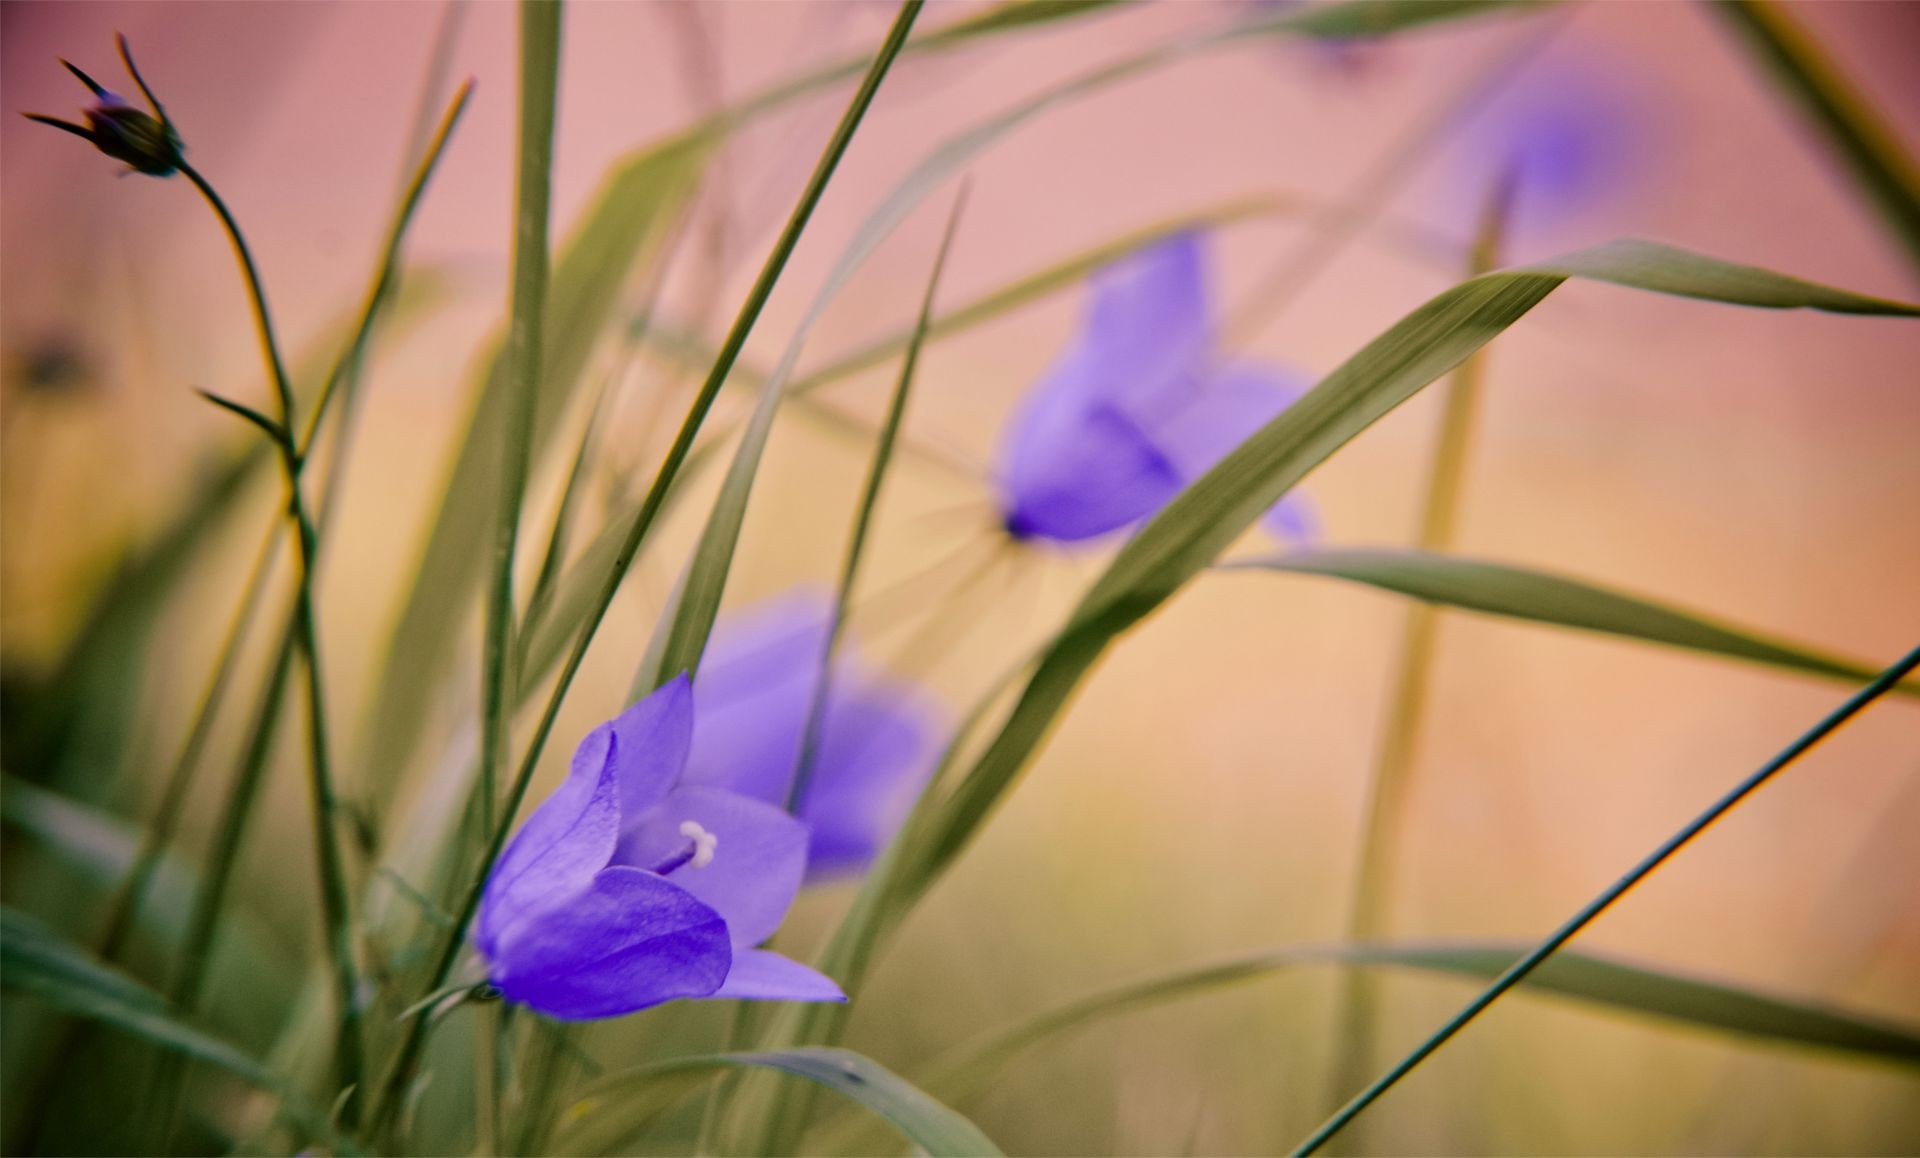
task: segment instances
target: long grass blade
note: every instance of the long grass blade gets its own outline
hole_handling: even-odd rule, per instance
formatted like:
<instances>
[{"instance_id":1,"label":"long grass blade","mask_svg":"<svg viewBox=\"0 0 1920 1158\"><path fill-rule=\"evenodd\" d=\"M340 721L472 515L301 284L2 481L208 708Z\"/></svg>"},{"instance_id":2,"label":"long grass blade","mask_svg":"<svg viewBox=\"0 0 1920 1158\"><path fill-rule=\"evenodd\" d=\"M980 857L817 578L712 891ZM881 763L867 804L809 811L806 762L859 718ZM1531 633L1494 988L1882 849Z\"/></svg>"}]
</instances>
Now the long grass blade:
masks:
<instances>
[{"instance_id":1,"label":"long grass blade","mask_svg":"<svg viewBox=\"0 0 1920 1158\"><path fill-rule=\"evenodd\" d=\"M280 1098L281 1109L315 1139L343 1154L360 1154L359 1147L332 1127L326 1116L311 1109L270 1070L235 1047L173 1016L163 998L137 981L92 959L85 951L62 940L38 922L12 909L0 910L0 982L7 990L34 996L74 1016L96 1021L197 1061L214 1065Z\"/></svg>"},{"instance_id":2,"label":"long grass blade","mask_svg":"<svg viewBox=\"0 0 1920 1158\"><path fill-rule=\"evenodd\" d=\"M677 473L691 451L695 437L832 176L902 45L920 7L920 0L908 0L822 154L783 231L739 313L721 353L694 400L680 430L633 521L598 598L559 675L510 788L500 823L494 828L481 871L467 891L454 929L446 939L429 989L447 983L478 905L487 870L500 853L569 686L626 571L664 502ZM384 1117L375 1117L376 1127L390 1126L401 1092L410 1082L424 1042L424 1024L416 1022L410 1030L378 1094Z\"/></svg>"},{"instance_id":3,"label":"long grass blade","mask_svg":"<svg viewBox=\"0 0 1920 1158\"><path fill-rule=\"evenodd\" d=\"M608 1076L588 1087L568 1110L556 1146L557 1152L589 1155L617 1152L668 1109L716 1075L729 1069L756 1068L798 1077L841 1094L888 1122L923 1154L958 1158L1000 1154L998 1148L970 1121L870 1059L845 1049L802 1048L782 1051L734 1053L675 1059Z\"/></svg>"},{"instance_id":4,"label":"long grass blade","mask_svg":"<svg viewBox=\"0 0 1920 1158\"><path fill-rule=\"evenodd\" d=\"M682 207L707 160L728 135L788 102L861 73L867 60L845 61L789 82L782 82L618 163L555 265L548 354L534 436L535 456L546 446L558 412L573 391L587 352L615 304L615 291L640 255L642 240L653 250L668 232L663 220ZM361 766L383 770L374 811L383 811L416 745L432 694L451 657L452 639L480 579L474 560L483 558L487 513L494 509L491 483L475 447L494 445L488 425L499 421L494 364L482 387L406 604L391 636L373 704ZM1285 13L1143 51L1049 91L997 130L982 125L983 133L1004 132L1041 110L1178 61L1273 35L1339 39L1359 27L1373 37L1481 15L1524 11L1529 5L1508 0L1447 0L1409 6L1357 0ZM1054 0L1015 0L911 42L916 52L954 49L996 34L1094 13L1103 5L1063 5Z\"/></svg>"},{"instance_id":5,"label":"long grass blade","mask_svg":"<svg viewBox=\"0 0 1920 1158\"><path fill-rule=\"evenodd\" d=\"M1106 1022L1173 1002L1202 997L1311 966L1389 967L1490 982L1530 947L1516 942L1354 944L1292 947L1254 953L1123 984L1061 1004L951 1048L918 1071L917 1085L949 1105L964 1106L984 1093L1010 1064L1028 1051ZM1900 1065L1920 1065L1920 1029L1889 1024L1812 1001L1776 995L1726 981L1603 955L1564 950L1526 980L1520 995L1553 996L1686 1028L1750 1039L1756 1044L1815 1049ZM863 1123L842 1118L809 1137L809 1150L828 1153L872 1153L885 1142Z\"/></svg>"},{"instance_id":6,"label":"long grass blade","mask_svg":"<svg viewBox=\"0 0 1920 1158\"><path fill-rule=\"evenodd\" d=\"M1414 549L1382 548L1317 548L1224 563L1221 571L1263 571L1338 578L1446 607L1638 640L1857 684L1875 674L1872 666L1694 612L1554 573L1502 563ZM1920 696L1920 684L1905 681L1893 690L1897 695Z\"/></svg>"},{"instance_id":7,"label":"long grass blade","mask_svg":"<svg viewBox=\"0 0 1920 1158\"><path fill-rule=\"evenodd\" d=\"M1872 205L1896 240L1902 244L1915 270L1920 272L1920 169L1901 144L1898 134L1784 5L1766 0L1719 0L1711 7L1739 37L1756 62L1788 99L1795 103L1838 158L1864 198Z\"/></svg>"},{"instance_id":8,"label":"long grass blade","mask_svg":"<svg viewBox=\"0 0 1920 1158\"><path fill-rule=\"evenodd\" d=\"M499 431L499 476L482 673L481 756L477 789L479 824L483 834L492 831L500 773L510 745L511 708L517 696L508 683L515 664L509 654L515 631L514 569L521 511L531 464L549 276L548 248L554 125L557 98L562 10L558 0L522 0L519 9L520 81L516 210L513 240L513 273L505 363L505 420Z\"/></svg>"},{"instance_id":9,"label":"long grass blade","mask_svg":"<svg viewBox=\"0 0 1920 1158\"><path fill-rule=\"evenodd\" d=\"M922 346L929 328L935 299L964 205L965 187L956 198L945 230L874 451L867 477L855 509L855 519L838 581L821 661L821 670L809 704L794 779L787 792L786 809L797 814L803 807L814 765L832 685L834 669L873 518L913 386Z\"/></svg>"},{"instance_id":10,"label":"long grass blade","mask_svg":"<svg viewBox=\"0 0 1920 1158\"><path fill-rule=\"evenodd\" d=\"M1111 643L1206 567L1304 476L1358 434L1506 330L1567 280L1577 277L1663 293L1765 308L1816 308L1832 312L1916 316L1920 307L1863 296L1646 242L1621 240L1534 265L1474 278L1436 296L1377 337L1173 500L1126 543L1045 649L1019 698L984 751L946 798L916 810L867 880L819 963L850 992L857 991L880 940L964 848L1037 750L1060 712ZM844 1022L843 1014L817 1008L789 1008L777 1013L770 1043L783 1046L830 1039ZM788 1120L780 1137L793 1138L801 1123Z\"/></svg>"},{"instance_id":11,"label":"long grass blade","mask_svg":"<svg viewBox=\"0 0 1920 1158\"><path fill-rule=\"evenodd\" d=\"M1431 668L1437 644L1438 614L1434 605L1422 603L1408 609L1365 798L1366 802L1345 935L1349 942L1364 943L1381 939L1387 931L1397 875L1407 798L1425 725ZM1443 387L1442 412L1415 543L1422 549L1439 552L1452 546L1488 355L1484 348L1456 368ZM1335 1005L1340 1019L1330 1070L1334 1092L1327 1104L1338 1106L1338 1091L1350 1088L1371 1070L1373 1044L1378 1030L1380 995L1375 979L1360 972L1344 973ZM1485 208L1466 270L1469 277L1484 275L1497 267L1512 207L1513 179L1511 173L1500 176Z\"/></svg>"},{"instance_id":12,"label":"long grass blade","mask_svg":"<svg viewBox=\"0 0 1920 1158\"><path fill-rule=\"evenodd\" d=\"M1788 766L1883 695L1920 664L1920 647L1916 647L1869 684L1673 835L1628 872L1582 908L1539 945L1504 970L1493 983L1435 1033L1333 1115L1294 1150L1295 1156L1311 1155L1512 988L1523 981L1626 894L1699 835Z\"/></svg>"}]
</instances>

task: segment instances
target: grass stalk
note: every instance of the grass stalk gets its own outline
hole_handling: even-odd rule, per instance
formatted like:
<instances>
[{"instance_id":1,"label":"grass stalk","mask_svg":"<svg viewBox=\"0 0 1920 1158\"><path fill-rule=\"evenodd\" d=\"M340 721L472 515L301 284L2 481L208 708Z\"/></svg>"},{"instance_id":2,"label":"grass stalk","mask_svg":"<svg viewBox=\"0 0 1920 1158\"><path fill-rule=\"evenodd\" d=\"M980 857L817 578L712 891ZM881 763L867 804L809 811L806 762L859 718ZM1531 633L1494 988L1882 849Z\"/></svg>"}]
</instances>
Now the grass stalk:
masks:
<instances>
[{"instance_id":1,"label":"grass stalk","mask_svg":"<svg viewBox=\"0 0 1920 1158\"><path fill-rule=\"evenodd\" d=\"M1366 805L1354 889L1347 918L1346 938L1350 943L1380 939L1388 930L1408 794L1424 729L1439 617L1438 607L1419 601L1407 610L1382 733L1366 792ZM1440 553L1454 545L1466 469L1471 453L1487 357L1484 350L1465 361L1444 386L1442 412L1417 538L1419 548ZM1363 970L1343 971L1335 1004L1340 1019L1330 1071L1337 1105L1337 1091L1354 1088L1372 1068L1371 1052L1380 1016L1380 981ZM1469 278L1497 268L1514 189L1511 176L1502 177L1490 197L1469 258Z\"/></svg>"},{"instance_id":2,"label":"grass stalk","mask_svg":"<svg viewBox=\"0 0 1920 1158\"><path fill-rule=\"evenodd\" d=\"M917 17L924 0L907 0L832 136L778 240L762 268L634 519L589 617L576 640L534 730L483 859L440 954L427 990L442 986L452 974L484 888L487 872L502 850L564 698L603 617L689 452L701 425L717 397L814 210ZM380 1084L374 1121L377 1129L389 1124L420 1060L427 1028L423 1021L413 1022L389 1072Z\"/></svg>"},{"instance_id":3,"label":"grass stalk","mask_svg":"<svg viewBox=\"0 0 1920 1158\"><path fill-rule=\"evenodd\" d=\"M292 433L298 419L292 389L274 333L262 281L238 223L207 179L189 164L182 162L179 171L194 185L219 218L232 243L246 281L258 334L280 409L280 435L273 440L280 454L290 527L297 549L298 568L293 615L295 642L305 669L310 798L313 815L323 922L332 965L339 1020L336 1057L341 1087L355 1089L341 1109L341 1120L350 1130L357 1120L357 1092L364 1060L357 963L354 956L349 895L325 709L325 680L313 590L319 539L302 489L303 454Z\"/></svg>"},{"instance_id":4,"label":"grass stalk","mask_svg":"<svg viewBox=\"0 0 1920 1158\"><path fill-rule=\"evenodd\" d=\"M967 195L964 185L953 205L902 362L900 373L880 430L858 504L838 582L821 661L822 669L811 698L794 775L785 803L787 811L797 814L803 807L816 762L836 660L873 517L902 423L918 366L921 349L931 323L934 302Z\"/></svg>"},{"instance_id":5,"label":"grass stalk","mask_svg":"<svg viewBox=\"0 0 1920 1158\"><path fill-rule=\"evenodd\" d=\"M1632 869L1579 910L1544 941L1510 967L1443 1026L1387 1072L1352 1099L1294 1149L1295 1158L1313 1154L1426 1059L1697 836L1885 693L1920 664L1920 647L1916 647L1660 845Z\"/></svg>"},{"instance_id":6,"label":"grass stalk","mask_svg":"<svg viewBox=\"0 0 1920 1158\"><path fill-rule=\"evenodd\" d=\"M189 731L170 770L127 877L110 902L98 945L98 956L107 963L117 960L132 930L145 894L174 834L194 776L231 681L241 649L264 590L280 540L277 526L266 536L250 570Z\"/></svg>"},{"instance_id":7,"label":"grass stalk","mask_svg":"<svg viewBox=\"0 0 1920 1158\"><path fill-rule=\"evenodd\" d=\"M509 387L501 465L502 476L486 622L483 661L481 756L478 789L478 816L482 833L492 833L500 772L510 743L511 706L515 698L509 686L515 607L513 581L518 529L531 460L531 442L540 369L549 272L550 192L562 11L558 0L523 0L519 8L520 73L517 184L510 319L505 354Z\"/></svg>"},{"instance_id":8,"label":"grass stalk","mask_svg":"<svg viewBox=\"0 0 1920 1158\"><path fill-rule=\"evenodd\" d=\"M1824 139L1863 196L1878 213L1916 271L1920 271L1920 168L1899 142L1899 136L1833 60L1782 5L1768 0L1720 0L1711 7L1739 36L1751 54L1781 92L1795 102Z\"/></svg>"}]
</instances>

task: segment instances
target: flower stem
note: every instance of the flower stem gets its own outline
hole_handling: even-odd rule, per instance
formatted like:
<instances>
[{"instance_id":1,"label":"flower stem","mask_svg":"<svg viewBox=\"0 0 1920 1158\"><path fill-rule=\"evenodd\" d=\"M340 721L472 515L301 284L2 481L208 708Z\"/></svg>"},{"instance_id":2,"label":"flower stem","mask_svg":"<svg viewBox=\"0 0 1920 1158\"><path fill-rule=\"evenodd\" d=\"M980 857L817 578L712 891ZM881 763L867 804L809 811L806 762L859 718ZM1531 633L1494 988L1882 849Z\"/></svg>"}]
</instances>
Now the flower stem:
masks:
<instances>
[{"instance_id":1,"label":"flower stem","mask_svg":"<svg viewBox=\"0 0 1920 1158\"><path fill-rule=\"evenodd\" d=\"M247 285L262 349L279 404L281 433L275 441L288 494L288 520L297 549L298 571L293 614L294 639L306 670L309 777L325 935L330 951L341 1026L336 1049L341 1088L353 1089L341 1109L341 1120L350 1130L357 1121L363 1051L358 972L353 950L351 914L326 720L323 669L313 591L318 538L300 483L305 460L293 434L298 418L293 392L273 329L262 280L240 227L213 187L198 170L183 161L179 169L215 211L232 242Z\"/></svg>"},{"instance_id":2,"label":"flower stem","mask_svg":"<svg viewBox=\"0 0 1920 1158\"><path fill-rule=\"evenodd\" d=\"M1423 731L1438 624L1438 608L1418 602L1408 610L1377 758L1371 776L1357 872L1346 933L1349 943L1375 940L1387 932L1407 796ZM1420 549L1444 552L1454 540L1486 362L1484 351L1467 360L1446 383L1440 427L1418 535ZM1379 1018L1379 980L1359 969L1343 972L1335 1007L1341 1016L1330 1073L1334 1092L1354 1088L1372 1068L1371 1050ZM1513 190L1510 177L1502 177L1490 198L1469 259L1468 277L1484 274L1497 266Z\"/></svg>"},{"instance_id":3,"label":"flower stem","mask_svg":"<svg viewBox=\"0 0 1920 1158\"><path fill-rule=\"evenodd\" d=\"M1292 1152L1298 1158L1313 1153L1487 1008L1526 977L1688 843L1776 775L1888 691L1920 664L1920 647L1915 647L1891 667L1659 846L1631 870L1588 903L1543 942L1507 970L1428 1039L1336 1113Z\"/></svg>"},{"instance_id":4,"label":"flower stem","mask_svg":"<svg viewBox=\"0 0 1920 1158\"><path fill-rule=\"evenodd\" d=\"M479 870L468 889L426 989L438 988L452 975L484 890L487 873L503 848L562 703L597 628L687 456L701 424L730 373L753 326L880 85L905 42L924 0L906 0L887 38L850 103L755 282L634 519L614 565L554 685L519 766ZM401 1092L408 1086L425 1044L426 1021L412 1022L396 1059L380 1083L373 1121L376 1136L398 1111Z\"/></svg>"},{"instance_id":5,"label":"flower stem","mask_svg":"<svg viewBox=\"0 0 1920 1158\"><path fill-rule=\"evenodd\" d=\"M797 763L785 802L786 811L797 814L802 811L815 767L831 690L834 668L872 520L909 399L923 343L932 321L933 305L966 197L965 185L953 205L904 356L896 385L879 433L850 534L821 658L821 672L810 701Z\"/></svg>"}]
</instances>

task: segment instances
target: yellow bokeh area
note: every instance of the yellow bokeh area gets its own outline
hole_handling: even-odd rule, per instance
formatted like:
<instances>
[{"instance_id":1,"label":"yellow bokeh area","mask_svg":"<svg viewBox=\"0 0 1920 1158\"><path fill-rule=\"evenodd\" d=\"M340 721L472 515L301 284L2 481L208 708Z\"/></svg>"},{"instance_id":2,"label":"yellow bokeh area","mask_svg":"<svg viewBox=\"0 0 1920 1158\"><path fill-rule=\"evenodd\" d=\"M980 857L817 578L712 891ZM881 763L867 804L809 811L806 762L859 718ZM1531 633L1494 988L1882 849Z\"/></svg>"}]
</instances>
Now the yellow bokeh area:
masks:
<instances>
[{"instance_id":1,"label":"yellow bokeh area","mask_svg":"<svg viewBox=\"0 0 1920 1158\"><path fill-rule=\"evenodd\" d=\"M1203 238L1223 350L1319 377L1469 269L1469 247L1496 187L1511 179L1503 260L1527 263L1617 237L1640 237L1889 299L1920 300L1920 269L1809 120L1709 5L1636 3L1495 12L1376 42L1259 38L1165 64L1047 109L969 165L967 199L938 301L951 308L1128 232L1249 197L1263 202ZM359 304L405 161L444 8L428 3L167 3L0 6L0 341L0 628L8 680L47 681L124 558L152 543L217 467L259 436L194 390L269 406L243 285L218 225L185 182L136 176L18 112L74 116L86 96L58 59L118 85L113 33L125 33L188 146L248 232L293 362L321 363ZM958 1042L1102 988L1266 949L1340 942L1409 601L1331 579L1240 570L1203 574L1109 651L980 835L906 923L855 998L845 1044L911 1079ZM1920 641L1920 325L1908 319L1749 309L1571 282L1488 347L1453 549L1593 581L1880 667ZM1441 611L1391 883L1390 937L1533 943L1850 694L1847 682L1484 615ZM388 641L419 564L509 290L516 119L514 7L460 7L443 78L475 77L475 94L407 240L408 300L370 350L318 590L339 777L349 797L388 777L407 806L476 746L482 641L477 597L404 767L362 764ZM1751 1039L1520 990L1383 1098L1342 1152L1429 1154L1911 1153L1920 1146L1920 1070ZM1600 920L1578 947L1914 1028L1920 1011L1920 705L1894 695L1809 755ZM931 689L949 727L1061 622L1121 539L1066 546L1007 542L995 514L1004 425L1079 327L1090 292L1081 278L926 347L848 630L868 662ZM1265 1154L1285 1151L1333 1110L1340 971L1316 963L1113 1019L1034 1047L958 1108L1010 1154ZM520 583L531 583L581 430L606 424L577 510L576 551L649 479L851 91L841 83L747 122L713 158L660 279L631 279L528 492ZM566 11L553 187L555 237L566 238L617 157L793 76L873 50L894 8L855 0L574 4ZM742 366L769 371L864 218L931 149L1026 97L1113 60L1280 11L1279 5L1131 3L899 61L748 340ZM885 360L784 409L757 481L725 598L728 609L835 578L898 360ZM125 734L126 762L91 783L92 801L138 824L186 735L255 551L285 500L263 470L199 546L127 676L131 718L81 723ZM712 502L728 450L722 442L649 538L564 706L531 801L557 783L580 736L616 711ZM1371 427L1302 483L1327 546L1388 547L1414 542L1441 413L1433 389ZM322 956L299 712L289 710L233 899L290 980ZM1920 5L1831 3L1789 9L1878 112L1906 157L1920 154ZM943 189L911 216L833 301L805 343L801 375L912 325L952 201ZM249 643L174 844L189 865L202 861L266 666L268 630ZM1462 979L1386 971L1371 1070L1385 1069L1473 995ZM594 1029L589 1045L607 1064L720 1044L721 1011L684 1002ZM33 839L8 823L6 900L85 938L98 886L32 881ZM776 945L806 960L854 897L845 883L804 893ZM208 1014L239 1041L271 1044L282 1009L249 1009L240 984ZM708 429L737 431L754 396L728 389ZM958 1L927 6L929 29L977 12ZM8 1083L30 1063L10 1027ZM1254 531L1232 553L1276 549Z\"/></svg>"}]
</instances>

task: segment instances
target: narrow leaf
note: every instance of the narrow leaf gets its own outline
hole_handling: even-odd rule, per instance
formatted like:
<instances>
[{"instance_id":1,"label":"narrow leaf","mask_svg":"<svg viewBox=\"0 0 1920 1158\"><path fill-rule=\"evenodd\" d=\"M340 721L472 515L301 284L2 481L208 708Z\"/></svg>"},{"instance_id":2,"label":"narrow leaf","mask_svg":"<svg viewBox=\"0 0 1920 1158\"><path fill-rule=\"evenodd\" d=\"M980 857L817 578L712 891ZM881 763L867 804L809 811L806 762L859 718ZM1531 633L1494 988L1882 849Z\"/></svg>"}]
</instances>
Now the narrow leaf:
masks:
<instances>
[{"instance_id":1,"label":"narrow leaf","mask_svg":"<svg viewBox=\"0 0 1920 1158\"><path fill-rule=\"evenodd\" d=\"M373 704L361 766L375 770L367 787L375 816L385 813L451 658L454 638L478 592L499 499L498 449L502 444L509 391L499 337L477 384L475 402L409 596L391 636ZM545 333L530 445L536 462L560 426L559 418L577 389L597 340L619 302L620 290L634 270L660 257L698 182L715 140L698 133L677 137L626 158L612 170L584 216L558 250L548 290Z\"/></svg>"},{"instance_id":2,"label":"narrow leaf","mask_svg":"<svg viewBox=\"0 0 1920 1158\"><path fill-rule=\"evenodd\" d=\"M1436 296L1373 340L1169 503L1123 546L1046 649L1001 729L946 799L921 803L895 840L894 851L877 865L819 963L850 992L855 992L882 936L960 853L1024 768L1075 691L1112 642L1206 567L1304 476L1363 430L1499 335L1570 277L1578 276L1651 290L1745 305L1912 316L1920 308L1854 294L1645 242L1625 241L1581 251L1554 261L1475 277ZM844 1018L831 1010L791 1009L778 1012L772 1042L790 1044L832 1037Z\"/></svg>"},{"instance_id":3,"label":"narrow leaf","mask_svg":"<svg viewBox=\"0 0 1920 1158\"><path fill-rule=\"evenodd\" d=\"M555 1151L572 1154L609 1154L645 1130L662 1113L718 1073L733 1068L760 1068L799 1077L842 1094L888 1122L922 1152L934 1156L998 1155L1000 1151L974 1124L875 1062L859 1054L840 1049L802 1048L782 1051L724 1054L674 1059L609 1076L590 1085L564 1115Z\"/></svg>"},{"instance_id":4,"label":"narrow leaf","mask_svg":"<svg viewBox=\"0 0 1920 1158\"><path fill-rule=\"evenodd\" d=\"M1445 606L1646 641L1843 680L1856 685L1872 678L1877 668L1715 620L1709 617L1552 573L1464 557L1410 549L1348 548L1303 550L1222 564L1219 569L1282 572L1340 578ZM1895 688L1905 695L1920 695L1920 685L1909 682Z\"/></svg>"},{"instance_id":5,"label":"narrow leaf","mask_svg":"<svg viewBox=\"0 0 1920 1158\"><path fill-rule=\"evenodd\" d=\"M262 430L276 444L285 443L288 437L286 430L277 422L259 411L235 400L228 399L204 389L197 389L197 393L203 398L216 406L240 417Z\"/></svg>"},{"instance_id":6,"label":"narrow leaf","mask_svg":"<svg viewBox=\"0 0 1920 1158\"><path fill-rule=\"evenodd\" d=\"M1920 270L1920 171L1887 121L1782 5L1768 0L1721 0L1710 7L1737 33L1758 64L1823 137L1865 199L1875 208L1894 237L1905 247L1909 261Z\"/></svg>"},{"instance_id":7,"label":"narrow leaf","mask_svg":"<svg viewBox=\"0 0 1920 1158\"><path fill-rule=\"evenodd\" d=\"M0 909L0 982L7 990L36 997L70 1014L103 1023L178 1054L219 1067L261 1089L280 1096L283 1111L313 1137L324 1140L340 1153L359 1153L350 1141L336 1134L324 1115L312 1111L278 1076L237 1048L172 1016L163 998L137 981L96 961L76 946L64 941L36 920L13 909Z\"/></svg>"}]
</instances>

